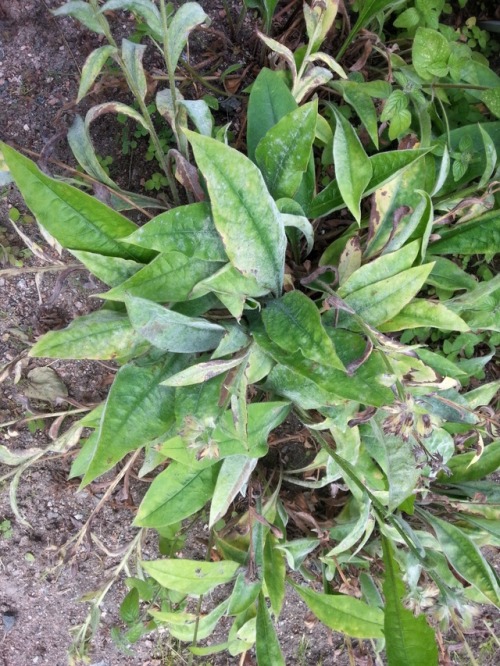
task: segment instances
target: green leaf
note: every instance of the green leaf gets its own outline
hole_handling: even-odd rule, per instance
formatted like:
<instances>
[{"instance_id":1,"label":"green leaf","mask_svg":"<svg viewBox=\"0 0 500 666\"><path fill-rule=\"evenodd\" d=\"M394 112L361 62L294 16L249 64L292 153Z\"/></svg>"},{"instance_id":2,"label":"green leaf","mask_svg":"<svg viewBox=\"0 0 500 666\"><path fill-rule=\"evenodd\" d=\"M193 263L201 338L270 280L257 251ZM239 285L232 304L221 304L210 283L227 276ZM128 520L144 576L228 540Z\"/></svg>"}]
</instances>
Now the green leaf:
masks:
<instances>
[{"instance_id":1,"label":"green leaf","mask_svg":"<svg viewBox=\"0 0 500 666\"><path fill-rule=\"evenodd\" d=\"M454 262L443 257L432 256L428 254L426 260L434 262L434 266L427 279L427 283L436 287L453 292L457 290L470 290L475 288L478 284L477 280L471 275L462 269Z\"/></svg>"},{"instance_id":2,"label":"green leaf","mask_svg":"<svg viewBox=\"0 0 500 666\"><path fill-rule=\"evenodd\" d=\"M447 308L441 303L434 301L430 301L423 299L415 299L408 304L394 317L382 324L378 329L383 332L397 331L421 327L433 327L439 330L447 330L464 332L470 330L468 324L459 316Z\"/></svg>"},{"instance_id":3,"label":"green leaf","mask_svg":"<svg viewBox=\"0 0 500 666\"><path fill-rule=\"evenodd\" d=\"M87 58L83 66L80 78L80 82L77 99L78 104L88 92L107 61L111 56L117 53L116 47L110 45L106 45L93 50Z\"/></svg>"},{"instance_id":4,"label":"green leaf","mask_svg":"<svg viewBox=\"0 0 500 666\"><path fill-rule=\"evenodd\" d=\"M367 196L393 179L428 152L426 149L415 149L411 150L389 151L375 154L369 158L372 168L372 175L363 195ZM333 180L328 185L312 202L306 212L309 218L323 217L334 211L344 207L344 200L340 192L338 180Z\"/></svg>"},{"instance_id":5,"label":"green leaf","mask_svg":"<svg viewBox=\"0 0 500 666\"><path fill-rule=\"evenodd\" d=\"M160 385L167 373L177 370L180 366L179 359L174 357L154 366L144 367L128 364L122 367L118 372L108 395L98 431L98 438L95 452L81 484L86 485L111 468L127 454L169 430L174 422L174 390Z\"/></svg>"},{"instance_id":6,"label":"green leaf","mask_svg":"<svg viewBox=\"0 0 500 666\"><path fill-rule=\"evenodd\" d=\"M331 106L335 114L336 124L333 146L333 154L336 176L340 193L349 210L359 224L361 220L360 204L363 194L371 181L373 174L373 166L352 126L336 108Z\"/></svg>"},{"instance_id":7,"label":"green leaf","mask_svg":"<svg viewBox=\"0 0 500 666\"><path fill-rule=\"evenodd\" d=\"M402 601L405 591L401 578L398 565L391 551L391 544L382 536L383 555L385 570L383 589L385 600L384 630L387 660L388 666L438 666L438 650L433 631L426 621L425 614L415 617L412 612L404 607Z\"/></svg>"},{"instance_id":8,"label":"green leaf","mask_svg":"<svg viewBox=\"0 0 500 666\"><path fill-rule=\"evenodd\" d=\"M145 45L135 43L126 39L122 39L122 57L129 80L132 82L141 100L144 101L147 93L147 84L146 77L142 61L146 47Z\"/></svg>"},{"instance_id":9,"label":"green leaf","mask_svg":"<svg viewBox=\"0 0 500 666\"><path fill-rule=\"evenodd\" d=\"M427 512L420 510L425 519L432 527L441 546L443 552L457 573L476 588L496 606L500 608L500 592L497 580L494 573L476 545L464 532L454 525L438 518Z\"/></svg>"},{"instance_id":10,"label":"green leaf","mask_svg":"<svg viewBox=\"0 0 500 666\"><path fill-rule=\"evenodd\" d=\"M120 618L126 623L130 625L138 621L140 616L139 595L137 588L132 588L121 603L120 608Z\"/></svg>"},{"instance_id":11,"label":"green leaf","mask_svg":"<svg viewBox=\"0 0 500 666\"><path fill-rule=\"evenodd\" d=\"M350 31L342 46L336 59L340 59L347 49L355 37L361 29L367 27L370 22L378 13L382 11L388 6L393 4L393 0L365 0L359 7L359 15L356 22Z\"/></svg>"},{"instance_id":12,"label":"green leaf","mask_svg":"<svg viewBox=\"0 0 500 666\"><path fill-rule=\"evenodd\" d=\"M123 358L142 353L148 346L133 329L126 315L113 311L102 310L77 318L65 329L57 331L51 331L44 335L30 350L30 356L39 357L81 359L97 359L101 360Z\"/></svg>"},{"instance_id":13,"label":"green leaf","mask_svg":"<svg viewBox=\"0 0 500 666\"><path fill-rule=\"evenodd\" d=\"M219 269L222 264L190 258L179 252L169 252L161 254L151 262L127 280L104 294L100 294L101 299L123 301L130 295L139 297L156 302L176 302L188 300L195 285L209 276Z\"/></svg>"},{"instance_id":14,"label":"green leaf","mask_svg":"<svg viewBox=\"0 0 500 666\"><path fill-rule=\"evenodd\" d=\"M448 72L448 62L451 52L450 46L448 41L439 31L428 28L419 27L416 32L412 46L412 59L413 65L418 75L425 80L431 80L436 77L444 77Z\"/></svg>"},{"instance_id":15,"label":"green leaf","mask_svg":"<svg viewBox=\"0 0 500 666\"><path fill-rule=\"evenodd\" d=\"M119 239L132 233L137 227L126 218L91 196L65 183L57 181L43 174L33 162L5 144L0 143L0 148L25 201L41 225L64 247L71 250L80 250L141 261L150 259L154 255L150 252L122 244Z\"/></svg>"},{"instance_id":16,"label":"green leaf","mask_svg":"<svg viewBox=\"0 0 500 666\"><path fill-rule=\"evenodd\" d=\"M263 67L253 84L249 99L247 121L247 149L249 158L255 162L255 150L260 141L267 133L273 127L286 115L297 108L297 104L289 89L280 75L276 72Z\"/></svg>"},{"instance_id":17,"label":"green leaf","mask_svg":"<svg viewBox=\"0 0 500 666\"><path fill-rule=\"evenodd\" d=\"M208 105L204 100L182 100L178 103L184 108L185 108L190 119L191 119L197 130L201 135L212 136L214 122L212 114Z\"/></svg>"},{"instance_id":18,"label":"green leaf","mask_svg":"<svg viewBox=\"0 0 500 666\"><path fill-rule=\"evenodd\" d=\"M266 133L257 146L255 154L256 161L262 172L270 192L275 199L285 197L292 198L298 190L304 173L308 166L315 134L317 118L317 102L312 102L298 108L285 116Z\"/></svg>"},{"instance_id":19,"label":"green leaf","mask_svg":"<svg viewBox=\"0 0 500 666\"><path fill-rule=\"evenodd\" d=\"M285 596L285 583L286 569L285 554L277 548L278 542L277 538L270 531L267 535L264 550L264 579L271 604L271 608L276 618L280 615Z\"/></svg>"},{"instance_id":20,"label":"green leaf","mask_svg":"<svg viewBox=\"0 0 500 666\"><path fill-rule=\"evenodd\" d=\"M285 661L280 647L275 628L270 616L263 593L261 592L258 599L256 631L256 654L258 666L285 666Z\"/></svg>"},{"instance_id":21,"label":"green leaf","mask_svg":"<svg viewBox=\"0 0 500 666\"><path fill-rule=\"evenodd\" d=\"M345 369L337 354L335 347L322 325L320 314L314 302L301 292L294 291L287 294L279 300L271 301L263 312L263 319L266 331L272 341L288 352L295 352L300 351L305 357L336 369L341 370Z\"/></svg>"},{"instance_id":22,"label":"green leaf","mask_svg":"<svg viewBox=\"0 0 500 666\"><path fill-rule=\"evenodd\" d=\"M179 559L166 559L153 561L142 561L141 565L145 571L165 588L176 591L189 596L199 596L209 592L219 585L231 582L240 566L238 562L230 561L210 562Z\"/></svg>"},{"instance_id":23,"label":"green leaf","mask_svg":"<svg viewBox=\"0 0 500 666\"><path fill-rule=\"evenodd\" d=\"M484 146L484 153L486 160L485 169L478 184L478 188L481 188L487 185L495 170L497 162L497 152L495 144L493 140L480 124L479 127ZM500 98L497 93L498 101L499 110L498 117L500 117Z\"/></svg>"},{"instance_id":24,"label":"green leaf","mask_svg":"<svg viewBox=\"0 0 500 666\"><path fill-rule=\"evenodd\" d=\"M207 21L208 17L200 5L196 2L186 2L177 10L168 27L166 43L172 71L176 69L181 54L188 41L189 36L192 30Z\"/></svg>"},{"instance_id":25,"label":"green leaf","mask_svg":"<svg viewBox=\"0 0 500 666\"><path fill-rule=\"evenodd\" d=\"M357 638L383 638L384 613L381 609L369 606L362 601L346 595L329 595L322 593L317 593L307 588L298 586L294 583L290 583L317 618L329 628Z\"/></svg>"},{"instance_id":26,"label":"green leaf","mask_svg":"<svg viewBox=\"0 0 500 666\"><path fill-rule=\"evenodd\" d=\"M500 92L498 87L492 89L484 91L481 96L481 99L491 112L494 115L498 118L500 118Z\"/></svg>"},{"instance_id":27,"label":"green leaf","mask_svg":"<svg viewBox=\"0 0 500 666\"><path fill-rule=\"evenodd\" d=\"M262 580L251 581L246 573L240 573L237 578L229 601L228 614L231 615L238 615L248 609L250 605L252 605L259 594L262 587Z\"/></svg>"},{"instance_id":28,"label":"green leaf","mask_svg":"<svg viewBox=\"0 0 500 666\"><path fill-rule=\"evenodd\" d=\"M213 494L210 511L209 524L209 528L212 528L226 513L231 503L239 492L245 487L251 474L257 463L257 458L249 458L243 455L235 455L226 457L221 467Z\"/></svg>"},{"instance_id":29,"label":"green leaf","mask_svg":"<svg viewBox=\"0 0 500 666\"><path fill-rule=\"evenodd\" d=\"M473 451L452 457L446 464L452 475L441 472L438 479L441 483L447 484L458 484L470 481L475 481L480 480L497 471L500 466L500 439L486 446L479 460L473 462L475 457L477 457L477 451Z\"/></svg>"},{"instance_id":30,"label":"green leaf","mask_svg":"<svg viewBox=\"0 0 500 666\"><path fill-rule=\"evenodd\" d=\"M209 613L198 617L193 614L183 613L178 611L174 612L149 611L156 621L167 625L169 634L178 640L186 642L194 642L195 636L198 641L206 639L214 630L219 620L228 610L229 600L226 599Z\"/></svg>"},{"instance_id":31,"label":"green leaf","mask_svg":"<svg viewBox=\"0 0 500 666\"><path fill-rule=\"evenodd\" d=\"M54 16L70 16L75 18L92 31L100 34L104 34L104 31L93 9L89 3L83 0L71 0L55 10L51 10Z\"/></svg>"},{"instance_id":32,"label":"green leaf","mask_svg":"<svg viewBox=\"0 0 500 666\"><path fill-rule=\"evenodd\" d=\"M377 113L373 102L369 95L364 92L362 86L350 82L346 82L342 89L345 101L349 103L354 109L362 122L377 150L379 146L377 119Z\"/></svg>"},{"instance_id":33,"label":"green leaf","mask_svg":"<svg viewBox=\"0 0 500 666\"><path fill-rule=\"evenodd\" d=\"M482 254L493 255L500 252L500 210L492 210L472 220L454 226L450 229L440 233L441 239L431 244L430 249L431 253L462 255Z\"/></svg>"},{"instance_id":34,"label":"green leaf","mask_svg":"<svg viewBox=\"0 0 500 666\"><path fill-rule=\"evenodd\" d=\"M226 331L222 326L202 318L192 318L181 314L145 299L139 298L127 297L125 301L131 324L135 331L153 345L161 350L183 354L211 350L216 348Z\"/></svg>"},{"instance_id":35,"label":"green leaf","mask_svg":"<svg viewBox=\"0 0 500 666\"><path fill-rule=\"evenodd\" d=\"M106 284L110 286L117 286L139 271L144 268L144 264L131 260L125 259L118 257L110 257L99 254L82 251L70 250L71 254L77 258L93 275Z\"/></svg>"},{"instance_id":36,"label":"green leaf","mask_svg":"<svg viewBox=\"0 0 500 666\"><path fill-rule=\"evenodd\" d=\"M160 13L152 0L107 0L100 9L100 13L118 9L130 11L142 17L153 32L156 39L162 39L162 25Z\"/></svg>"},{"instance_id":37,"label":"green leaf","mask_svg":"<svg viewBox=\"0 0 500 666\"><path fill-rule=\"evenodd\" d=\"M205 203L197 203L184 206L179 206L157 216L151 220L145 225L126 238L125 242L161 252L181 252L187 256L208 261L217 261L226 262L227 258L222 241L214 225L209 205Z\"/></svg>"},{"instance_id":38,"label":"green leaf","mask_svg":"<svg viewBox=\"0 0 500 666\"><path fill-rule=\"evenodd\" d=\"M139 507L134 523L136 526L158 528L173 524L191 516L204 507L211 498L213 494L220 465L216 464L206 467L191 468L174 461L154 479Z\"/></svg>"},{"instance_id":39,"label":"green leaf","mask_svg":"<svg viewBox=\"0 0 500 666\"><path fill-rule=\"evenodd\" d=\"M261 287L269 289L277 295L281 293L283 280L286 237L282 220L276 205L268 192L260 171L248 158L235 150L213 139L185 131L191 143L197 163L206 180L211 201L214 223L223 240L226 252L233 266L245 276L253 277Z\"/></svg>"},{"instance_id":40,"label":"green leaf","mask_svg":"<svg viewBox=\"0 0 500 666\"><path fill-rule=\"evenodd\" d=\"M338 292L343 299L355 291L396 275L410 268L413 264L418 255L420 247L419 241L414 241L391 253L385 254L377 258L362 266L357 270L339 287Z\"/></svg>"},{"instance_id":41,"label":"green leaf","mask_svg":"<svg viewBox=\"0 0 500 666\"><path fill-rule=\"evenodd\" d=\"M345 300L365 321L373 326L377 326L395 317L407 303L409 303L422 287L434 264L430 263L409 269L392 277L380 281L351 293Z\"/></svg>"}]
</instances>

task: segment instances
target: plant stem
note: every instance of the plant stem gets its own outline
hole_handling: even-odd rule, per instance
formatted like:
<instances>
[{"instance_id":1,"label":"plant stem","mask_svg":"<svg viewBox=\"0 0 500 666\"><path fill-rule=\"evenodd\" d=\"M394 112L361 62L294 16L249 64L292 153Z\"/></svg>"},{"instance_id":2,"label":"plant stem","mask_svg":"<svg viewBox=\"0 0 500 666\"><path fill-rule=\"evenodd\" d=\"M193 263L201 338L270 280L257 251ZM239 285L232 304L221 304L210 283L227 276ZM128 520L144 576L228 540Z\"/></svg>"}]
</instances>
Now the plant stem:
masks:
<instances>
[{"instance_id":1,"label":"plant stem","mask_svg":"<svg viewBox=\"0 0 500 666\"><path fill-rule=\"evenodd\" d=\"M491 86L484 86L471 84L451 83L445 83L433 82L435 83L422 84L422 88L431 88L429 89L438 88L448 89L471 90L476 90L483 91L492 90Z\"/></svg>"}]
</instances>

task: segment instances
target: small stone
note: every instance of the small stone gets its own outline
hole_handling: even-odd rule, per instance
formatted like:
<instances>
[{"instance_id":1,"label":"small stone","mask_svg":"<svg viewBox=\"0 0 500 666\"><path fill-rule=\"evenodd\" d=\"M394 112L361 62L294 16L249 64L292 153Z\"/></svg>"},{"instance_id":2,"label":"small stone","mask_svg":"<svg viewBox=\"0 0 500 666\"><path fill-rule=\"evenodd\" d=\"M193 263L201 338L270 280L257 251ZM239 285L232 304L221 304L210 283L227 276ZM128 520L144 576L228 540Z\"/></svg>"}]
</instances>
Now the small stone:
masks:
<instances>
[{"instance_id":1,"label":"small stone","mask_svg":"<svg viewBox=\"0 0 500 666\"><path fill-rule=\"evenodd\" d=\"M25 131L29 131L30 129L30 128L28 124L24 124L23 127L23 128Z\"/></svg>"},{"instance_id":2,"label":"small stone","mask_svg":"<svg viewBox=\"0 0 500 666\"><path fill-rule=\"evenodd\" d=\"M2 614L2 618L3 626L5 631L7 632L11 631L15 624L17 619L16 613L13 611L8 611Z\"/></svg>"},{"instance_id":3,"label":"small stone","mask_svg":"<svg viewBox=\"0 0 500 666\"><path fill-rule=\"evenodd\" d=\"M74 516L75 520L79 520L79 521L83 519L83 514L79 513L78 513L74 514Z\"/></svg>"}]
</instances>

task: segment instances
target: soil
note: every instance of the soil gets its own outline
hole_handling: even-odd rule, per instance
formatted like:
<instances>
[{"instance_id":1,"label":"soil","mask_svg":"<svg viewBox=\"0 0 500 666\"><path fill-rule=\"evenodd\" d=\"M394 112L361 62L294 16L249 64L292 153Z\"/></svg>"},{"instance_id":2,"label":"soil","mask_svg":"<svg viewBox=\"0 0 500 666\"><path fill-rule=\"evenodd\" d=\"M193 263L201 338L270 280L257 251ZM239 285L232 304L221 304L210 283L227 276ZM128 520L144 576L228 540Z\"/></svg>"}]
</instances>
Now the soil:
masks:
<instances>
[{"instance_id":1,"label":"soil","mask_svg":"<svg viewBox=\"0 0 500 666\"><path fill-rule=\"evenodd\" d=\"M91 531L105 546L106 552L90 539L85 539L75 554L70 547L107 489L111 476L80 491L76 482L67 480L73 453L61 455L52 455L26 470L20 481L17 496L18 511L27 523L17 521L9 497L7 479L1 488L0 506L0 666L67 665L73 632L86 618L89 606L80 600L101 589L121 560L118 555L135 536L135 530L126 529L147 485L132 478L130 484L121 482L92 522ZM91 296L103 288L82 269L66 275L60 268L74 261L45 242L13 185L0 187L0 293L0 365L12 363L0 387L0 423L19 420L28 415L89 408L104 399L116 369L110 364L93 362L35 361L26 359L27 348L45 331L63 327L76 316L93 311L100 302ZM74 166L72 157L62 137L72 119L81 68L86 56L102 42L71 19L53 18L49 11L63 4L61 0L0 0L0 139L39 154L50 141L49 155ZM149 635L132 646L130 654L121 653L111 638L111 628L120 624L118 609L125 592L122 574L101 605L101 622L88 648L88 663L94 666L156 666L187 663L166 634ZM293 590L288 595L277 628L288 666L342 665L349 663L344 640L313 620ZM16 451L48 447L56 435L53 418L19 423L2 430L1 443ZM236 45L223 34L212 33L210 45L200 40L198 49L224 51L225 67L241 60L248 75L254 25L250 16L244 27L243 39ZM46 400L27 396L27 374L38 366L50 366L66 387L61 398ZM98 123L93 134L100 155L120 155L115 121L108 119ZM496 662L486 629L473 637L483 666ZM118 81L111 82L79 107L79 112L100 101L124 94ZM228 30L223 2L200 2L213 19L217 30ZM122 159L113 174L124 187L137 180L134 162ZM26 246L11 223L14 208L19 214L18 227L44 251L40 257L26 252ZM356 664L374 664L370 645L353 643ZM194 558L204 534L201 527L191 535L184 553ZM466 663L461 642L450 635L449 648L455 663ZM156 539L150 534L142 545L143 559L158 558ZM244 663L238 658L218 656L193 663L219 665ZM116 29L128 35L132 25L127 15L118 15ZM226 109L227 117L236 118L232 131L239 133L238 109ZM256 660L249 654L244 664L251 666ZM70 424L71 416L61 426L61 432ZM11 468L0 466L0 476ZM233 79L232 86L244 84ZM235 2L234 17L240 6Z\"/></svg>"}]
</instances>

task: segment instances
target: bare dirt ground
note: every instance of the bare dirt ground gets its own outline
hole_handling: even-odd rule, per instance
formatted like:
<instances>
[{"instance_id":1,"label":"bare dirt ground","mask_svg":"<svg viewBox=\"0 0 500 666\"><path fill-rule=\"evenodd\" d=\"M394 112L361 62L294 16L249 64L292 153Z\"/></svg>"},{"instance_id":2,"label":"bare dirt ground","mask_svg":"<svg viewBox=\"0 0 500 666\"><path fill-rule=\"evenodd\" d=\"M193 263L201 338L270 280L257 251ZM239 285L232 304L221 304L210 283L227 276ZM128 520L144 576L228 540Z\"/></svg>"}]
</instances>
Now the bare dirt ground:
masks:
<instances>
[{"instance_id":1,"label":"bare dirt ground","mask_svg":"<svg viewBox=\"0 0 500 666\"><path fill-rule=\"evenodd\" d=\"M135 531L126 529L146 487L144 483L132 480L128 491L121 483L92 524L92 532L104 543L110 556L85 539L74 559L60 567L68 547L104 494L107 485L96 483L79 492L77 483L67 480L73 454L46 460L25 471L18 489L18 509L31 526L17 522L9 501L7 481L0 489L0 666L27 666L32 664L67 665L73 630L85 620L89 605L80 601L83 596L101 588L121 558L115 556L133 539ZM66 325L72 319L97 307L98 301L90 297L100 289L85 271L75 271L59 282L60 271L42 273L30 270L72 260L45 244L13 185L0 187L0 268L14 271L0 274L0 365L17 360L20 377L10 376L0 386L0 422L13 421L32 413L36 414L88 407L104 399L115 369L111 365L87 362L35 362L25 359L25 352L40 333ZM61 0L0 0L0 139L39 153L47 142L65 130L72 116L81 66L92 49L99 45L98 39L69 19L53 19L49 10L62 5ZM279 625L280 638L289 666L327 666L349 664L343 639L313 621L301 601L290 592ZM111 628L120 623L117 611L125 589L122 583L114 587L101 605L101 624L89 648L89 663L93 666L157 666L188 663L165 634L146 637L133 646L129 655L121 653L111 639ZM1 431L2 443L18 451L51 444L53 418L15 425ZM53 369L67 389L67 396L50 402L30 397L28 374L34 367L46 365ZM9 220L14 207L20 213L19 228L44 249L45 261L30 254ZM481 665L492 664L496 661L486 629L475 639ZM104 124L96 138L102 155L118 152ZM354 644L357 665L373 664L369 646ZM467 663L460 641L449 636L454 663ZM219 657L195 662L220 666L240 663L240 658ZM157 558L155 537L150 536L143 545L143 558ZM214 19L223 16L222 2L201 2ZM195 556L204 532L200 527L185 550ZM64 142L56 144L55 157L71 163L71 157ZM232 46L228 58L239 58L238 47ZM256 663L249 654L245 666ZM124 18L123 30L131 27ZM3 465L0 476L10 470ZM129 165L123 170L130 175Z\"/></svg>"}]
</instances>

